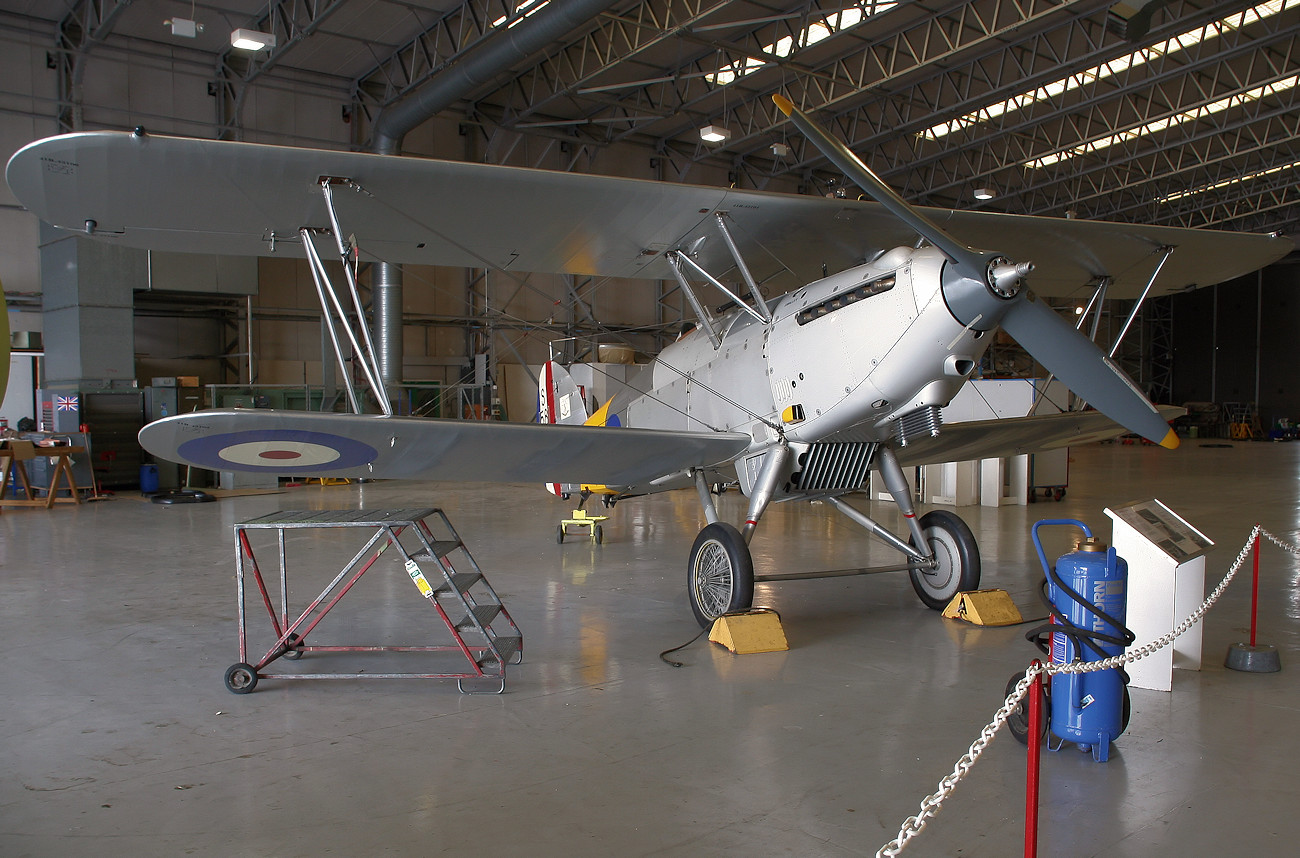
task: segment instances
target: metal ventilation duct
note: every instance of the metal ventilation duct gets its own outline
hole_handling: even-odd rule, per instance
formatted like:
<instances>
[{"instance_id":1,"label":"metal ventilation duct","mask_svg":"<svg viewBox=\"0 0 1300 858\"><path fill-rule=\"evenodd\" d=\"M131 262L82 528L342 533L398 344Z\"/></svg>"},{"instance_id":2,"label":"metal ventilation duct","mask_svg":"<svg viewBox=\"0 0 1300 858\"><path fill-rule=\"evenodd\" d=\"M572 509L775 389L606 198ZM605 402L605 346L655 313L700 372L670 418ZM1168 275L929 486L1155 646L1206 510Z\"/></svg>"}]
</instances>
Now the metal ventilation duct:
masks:
<instances>
[{"instance_id":1,"label":"metal ventilation duct","mask_svg":"<svg viewBox=\"0 0 1300 858\"><path fill-rule=\"evenodd\" d=\"M402 139L408 132L509 68L511 64L551 44L614 4L617 0L553 0L545 8L512 27L506 29L427 82L423 86L384 109L375 122L371 151L382 154L399 154ZM373 280L373 308L376 346L382 379L386 389L400 384L402 364L402 274L400 266L382 262L376 268Z\"/></svg>"}]
</instances>

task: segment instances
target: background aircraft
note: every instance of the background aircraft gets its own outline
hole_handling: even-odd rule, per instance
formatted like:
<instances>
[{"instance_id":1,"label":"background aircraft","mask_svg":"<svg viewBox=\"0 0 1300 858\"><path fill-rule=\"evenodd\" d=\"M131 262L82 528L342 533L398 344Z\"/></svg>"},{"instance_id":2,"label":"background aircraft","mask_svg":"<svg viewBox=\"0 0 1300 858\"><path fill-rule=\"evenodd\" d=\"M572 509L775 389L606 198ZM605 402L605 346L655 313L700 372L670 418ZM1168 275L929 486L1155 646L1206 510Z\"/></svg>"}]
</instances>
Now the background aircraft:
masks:
<instances>
[{"instance_id":1,"label":"background aircraft","mask_svg":"<svg viewBox=\"0 0 1300 858\"><path fill-rule=\"evenodd\" d=\"M316 241L329 236L343 258L360 251L377 260L677 280L698 316L696 328L663 351L590 419L557 367L552 367L546 425L272 411L209 411L171 417L146 426L139 440L154 455L198 467L297 475L593 484L614 499L694 486L706 518L688 562L688 593L700 624L750 604L755 574L747 545L771 501L822 498L899 552L920 598L933 608L980 583L979 547L961 518L944 510L917 517L902 467L910 463L1003 456L1131 431L1165 446L1177 446L1167 419L1114 363L1027 288L1060 295L1106 282L1111 298L1136 295L1158 269L1162 290L1221 282L1277 260L1294 246L1281 237L921 209L908 205L843 146L779 96L778 105L870 199L826 199L396 157L132 134L76 134L36 142L15 153L5 175L18 198L47 222L129 246L233 254L297 253L320 259ZM974 371L999 328L1099 411L941 426L940 412ZM908 534L897 536L845 501L875 470L907 520ZM750 501L741 528L719 519L710 488L735 481ZM728 303L712 312L704 299L716 291ZM763 251L742 257L736 235Z\"/></svg>"}]
</instances>

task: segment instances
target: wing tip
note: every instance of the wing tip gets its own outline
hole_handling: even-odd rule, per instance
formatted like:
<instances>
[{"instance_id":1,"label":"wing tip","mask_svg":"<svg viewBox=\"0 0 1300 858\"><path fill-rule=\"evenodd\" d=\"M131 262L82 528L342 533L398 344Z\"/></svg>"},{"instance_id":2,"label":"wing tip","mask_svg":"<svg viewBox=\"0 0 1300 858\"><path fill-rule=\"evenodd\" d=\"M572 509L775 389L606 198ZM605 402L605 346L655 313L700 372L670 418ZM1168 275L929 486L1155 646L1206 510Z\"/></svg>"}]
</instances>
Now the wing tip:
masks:
<instances>
[{"instance_id":1,"label":"wing tip","mask_svg":"<svg viewBox=\"0 0 1300 858\"><path fill-rule=\"evenodd\" d=\"M772 99L776 105L786 116L790 116L793 112L794 106L792 101L783 95L777 93L772 95Z\"/></svg>"},{"instance_id":2,"label":"wing tip","mask_svg":"<svg viewBox=\"0 0 1300 858\"><path fill-rule=\"evenodd\" d=\"M1172 450L1178 448L1180 444L1180 440L1175 431L1171 428L1163 439L1158 443L1161 447Z\"/></svg>"}]
</instances>

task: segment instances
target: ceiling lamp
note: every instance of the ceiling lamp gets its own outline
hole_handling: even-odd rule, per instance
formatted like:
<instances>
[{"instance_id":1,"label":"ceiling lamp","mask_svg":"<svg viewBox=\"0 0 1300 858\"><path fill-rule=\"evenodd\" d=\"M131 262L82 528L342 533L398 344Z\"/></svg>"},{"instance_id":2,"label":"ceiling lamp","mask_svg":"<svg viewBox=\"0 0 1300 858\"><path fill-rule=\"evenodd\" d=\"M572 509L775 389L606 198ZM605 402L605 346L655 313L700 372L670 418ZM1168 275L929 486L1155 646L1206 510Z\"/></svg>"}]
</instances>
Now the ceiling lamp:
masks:
<instances>
[{"instance_id":1,"label":"ceiling lamp","mask_svg":"<svg viewBox=\"0 0 1300 858\"><path fill-rule=\"evenodd\" d=\"M771 145L771 151L774 156L783 158L791 155L791 147L785 143L778 142Z\"/></svg>"},{"instance_id":2,"label":"ceiling lamp","mask_svg":"<svg viewBox=\"0 0 1300 858\"><path fill-rule=\"evenodd\" d=\"M276 34L241 28L234 30L231 34L231 46L237 49L255 51L276 47L277 42Z\"/></svg>"},{"instance_id":3,"label":"ceiling lamp","mask_svg":"<svg viewBox=\"0 0 1300 858\"><path fill-rule=\"evenodd\" d=\"M998 195L994 189L987 187L976 188L974 192L974 198L977 200L984 201L993 199Z\"/></svg>"},{"instance_id":4,"label":"ceiling lamp","mask_svg":"<svg viewBox=\"0 0 1300 858\"><path fill-rule=\"evenodd\" d=\"M700 129L700 136L703 141L714 143L719 143L731 138L731 131L724 126L710 124L705 126Z\"/></svg>"}]
</instances>

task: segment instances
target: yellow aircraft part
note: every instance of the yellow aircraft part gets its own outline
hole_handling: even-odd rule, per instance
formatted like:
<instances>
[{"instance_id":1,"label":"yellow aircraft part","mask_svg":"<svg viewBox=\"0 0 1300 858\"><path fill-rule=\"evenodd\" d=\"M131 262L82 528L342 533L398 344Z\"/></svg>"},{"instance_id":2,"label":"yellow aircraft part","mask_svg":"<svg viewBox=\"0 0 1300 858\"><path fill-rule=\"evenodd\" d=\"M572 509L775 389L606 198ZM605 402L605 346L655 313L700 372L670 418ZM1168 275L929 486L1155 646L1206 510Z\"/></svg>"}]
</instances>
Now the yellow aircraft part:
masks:
<instances>
[{"instance_id":1,"label":"yellow aircraft part","mask_svg":"<svg viewBox=\"0 0 1300 858\"><path fill-rule=\"evenodd\" d=\"M1170 429L1165 438L1160 441L1160 446L1170 450L1178 448L1180 442L1179 438L1173 429Z\"/></svg>"},{"instance_id":2,"label":"yellow aircraft part","mask_svg":"<svg viewBox=\"0 0 1300 858\"><path fill-rule=\"evenodd\" d=\"M610 406L613 400L612 398L586 419L584 425L593 426L603 426L607 425Z\"/></svg>"}]
</instances>

